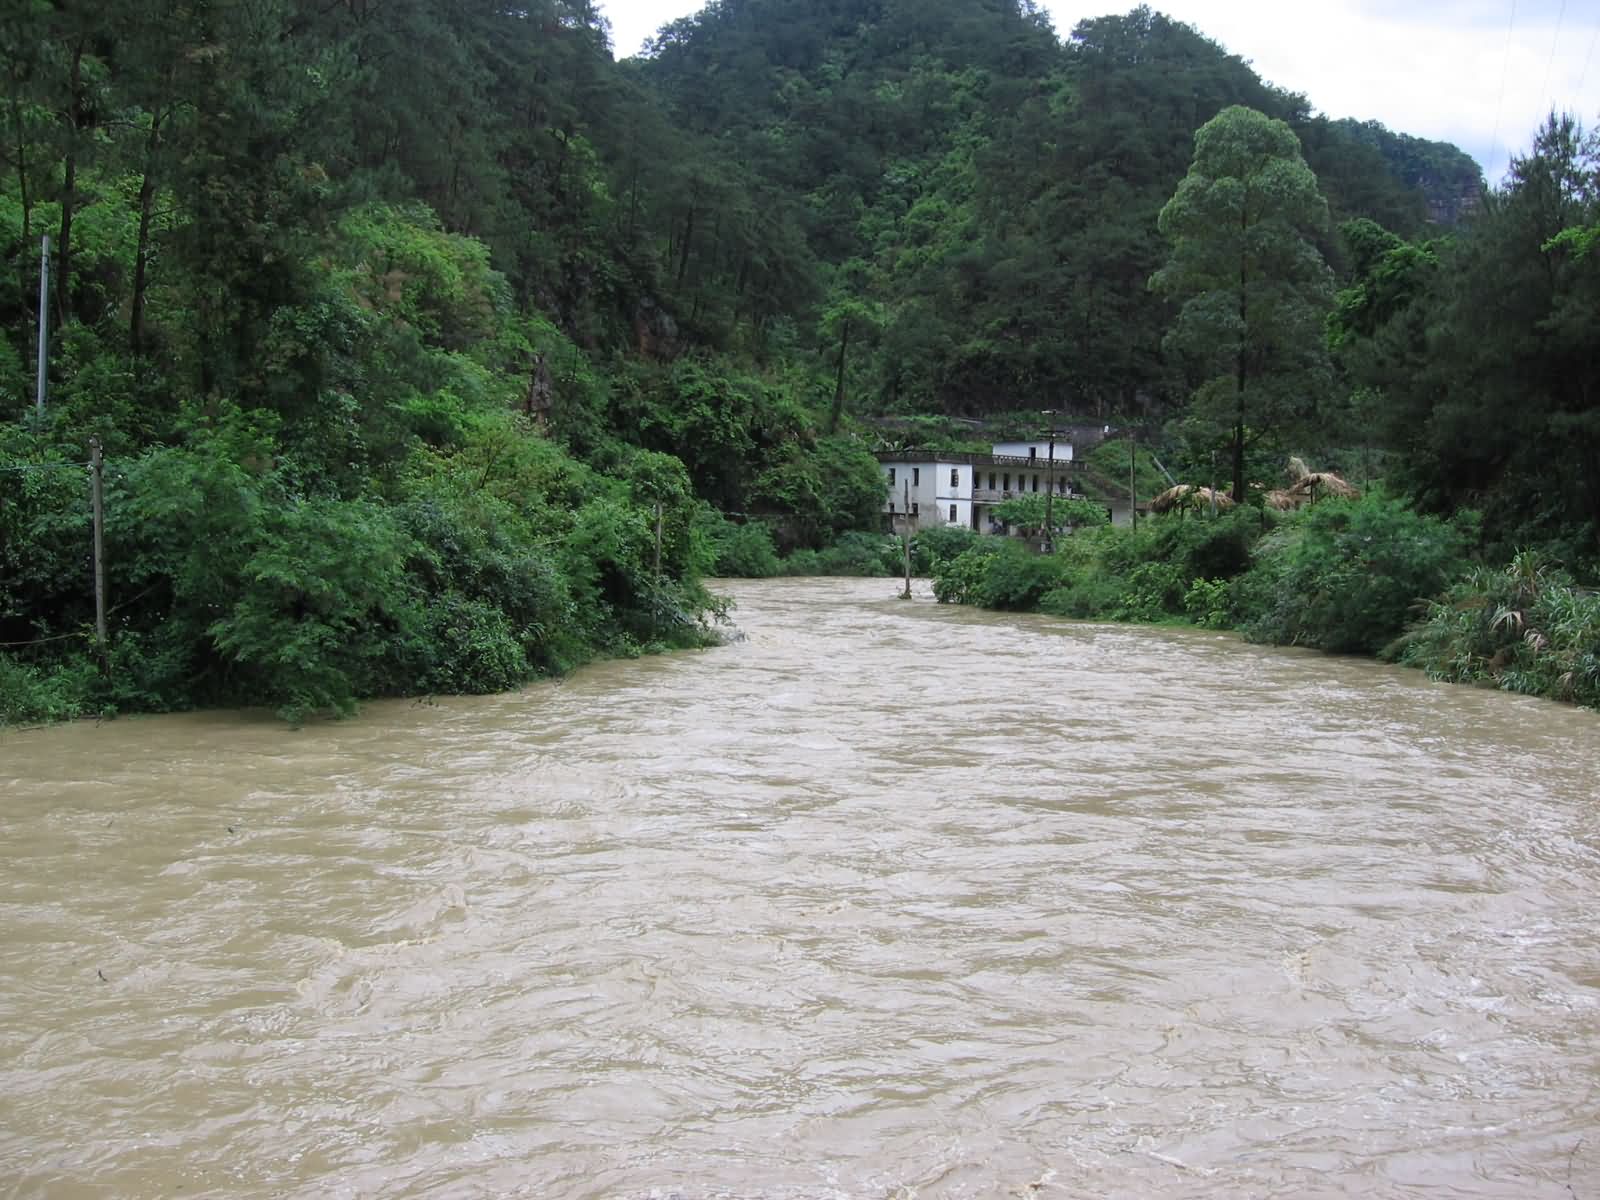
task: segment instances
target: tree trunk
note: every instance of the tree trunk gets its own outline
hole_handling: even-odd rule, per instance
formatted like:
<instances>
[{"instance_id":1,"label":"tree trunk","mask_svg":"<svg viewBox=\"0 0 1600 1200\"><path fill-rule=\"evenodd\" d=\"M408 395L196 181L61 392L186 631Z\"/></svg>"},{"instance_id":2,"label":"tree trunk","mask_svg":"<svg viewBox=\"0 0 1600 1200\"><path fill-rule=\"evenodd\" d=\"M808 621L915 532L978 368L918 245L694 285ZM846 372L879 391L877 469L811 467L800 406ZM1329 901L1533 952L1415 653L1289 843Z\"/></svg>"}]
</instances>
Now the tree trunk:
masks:
<instances>
[{"instance_id":1,"label":"tree trunk","mask_svg":"<svg viewBox=\"0 0 1600 1200\"><path fill-rule=\"evenodd\" d=\"M159 137L160 117L153 117L151 132L147 140L146 160L139 193L139 216L130 321L130 342L133 355L141 358L145 351L145 315L148 285L149 252L155 190L155 158Z\"/></svg>"},{"instance_id":2,"label":"tree trunk","mask_svg":"<svg viewBox=\"0 0 1600 1200\"><path fill-rule=\"evenodd\" d=\"M837 367L836 388L830 412L827 431L830 436L836 433L842 414L845 397L845 376L848 344L850 333L850 323L846 319L842 325L840 348Z\"/></svg>"},{"instance_id":3,"label":"tree trunk","mask_svg":"<svg viewBox=\"0 0 1600 1200\"><path fill-rule=\"evenodd\" d=\"M685 278L690 254L695 222L695 210L692 203L688 210L685 231L682 243L676 281L677 287L681 288Z\"/></svg>"},{"instance_id":4,"label":"tree trunk","mask_svg":"<svg viewBox=\"0 0 1600 1200\"><path fill-rule=\"evenodd\" d=\"M31 205L28 188L25 133L23 123L20 99L13 90L12 103L17 159L17 175L19 187L19 197L22 210L22 232L24 245L31 245Z\"/></svg>"},{"instance_id":5,"label":"tree trunk","mask_svg":"<svg viewBox=\"0 0 1600 1200\"><path fill-rule=\"evenodd\" d=\"M76 164L82 113L82 62L85 46L84 40L80 38L74 46L69 79L68 139L64 165L64 184L59 239L56 301L58 326L64 326L69 315L72 245L72 226L74 217Z\"/></svg>"}]
</instances>

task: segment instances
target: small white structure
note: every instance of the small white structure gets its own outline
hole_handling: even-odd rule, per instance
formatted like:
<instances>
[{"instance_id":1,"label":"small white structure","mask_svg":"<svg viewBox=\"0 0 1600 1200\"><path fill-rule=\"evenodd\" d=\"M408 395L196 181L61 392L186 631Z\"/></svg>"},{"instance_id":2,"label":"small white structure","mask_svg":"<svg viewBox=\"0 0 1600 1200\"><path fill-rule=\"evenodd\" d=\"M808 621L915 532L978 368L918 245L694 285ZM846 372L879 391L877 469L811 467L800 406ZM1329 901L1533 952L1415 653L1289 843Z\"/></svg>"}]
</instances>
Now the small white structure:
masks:
<instances>
[{"instance_id":1,"label":"small white structure","mask_svg":"<svg viewBox=\"0 0 1600 1200\"><path fill-rule=\"evenodd\" d=\"M940 526L961 526L987 533L1006 533L1010 530L991 514L995 505L1028 494L1041 494L1053 489L1059 497L1073 496L1067 477L1075 469L1071 443L1056 442L1053 461L1047 440L1033 442L995 444L993 454L927 451L880 452L877 456L887 481L884 512L893 526L909 512L915 530Z\"/></svg>"}]
</instances>

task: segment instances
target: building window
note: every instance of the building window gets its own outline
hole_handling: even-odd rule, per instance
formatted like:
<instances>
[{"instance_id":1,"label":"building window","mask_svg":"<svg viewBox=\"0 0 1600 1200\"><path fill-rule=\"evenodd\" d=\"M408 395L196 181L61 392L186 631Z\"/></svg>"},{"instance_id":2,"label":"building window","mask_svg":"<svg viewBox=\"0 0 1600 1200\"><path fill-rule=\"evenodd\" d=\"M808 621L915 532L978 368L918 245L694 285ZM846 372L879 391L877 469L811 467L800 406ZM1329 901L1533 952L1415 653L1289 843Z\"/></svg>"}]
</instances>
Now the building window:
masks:
<instances>
[{"instance_id":1,"label":"building window","mask_svg":"<svg viewBox=\"0 0 1600 1200\"><path fill-rule=\"evenodd\" d=\"M912 482L913 486L920 486L920 468L913 467L913 475Z\"/></svg>"},{"instance_id":2,"label":"building window","mask_svg":"<svg viewBox=\"0 0 1600 1200\"><path fill-rule=\"evenodd\" d=\"M1039 491L1039 476L1033 475L1031 482L1031 490L1036 493Z\"/></svg>"},{"instance_id":3,"label":"building window","mask_svg":"<svg viewBox=\"0 0 1600 1200\"><path fill-rule=\"evenodd\" d=\"M959 468L952 468L951 473L950 484L952 488L959 487Z\"/></svg>"},{"instance_id":4,"label":"building window","mask_svg":"<svg viewBox=\"0 0 1600 1200\"><path fill-rule=\"evenodd\" d=\"M892 466L888 468L888 482L891 487L896 483L896 468Z\"/></svg>"},{"instance_id":5,"label":"building window","mask_svg":"<svg viewBox=\"0 0 1600 1200\"><path fill-rule=\"evenodd\" d=\"M1011 477L1009 473L1005 473L1002 477L1003 481L1003 491L1009 491L1011 487Z\"/></svg>"},{"instance_id":6,"label":"building window","mask_svg":"<svg viewBox=\"0 0 1600 1200\"><path fill-rule=\"evenodd\" d=\"M990 472L988 478L988 486L990 490L994 490L996 487L996 473Z\"/></svg>"},{"instance_id":7,"label":"building window","mask_svg":"<svg viewBox=\"0 0 1600 1200\"><path fill-rule=\"evenodd\" d=\"M949 523L953 524L957 522L957 507L954 503L949 506Z\"/></svg>"},{"instance_id":8,"label":"building window","mask_svg":"<svg viewBox=\"0 0 1600 1200\"><path fill-rule=\"evenodd\" d=\"M1029 446L1029 458L1031 461L1037 459L1037 446Z\"/></svg>"},{"instance_id":9,"label":"building window","mask_svg":"<svg viewBox=\"0 0 1600 1200\"><path fill-rule=\"evenodd\" d=\"M912 515L919 515L919 503L913 501L911 508Z\"/></svg>"}]
</instances>

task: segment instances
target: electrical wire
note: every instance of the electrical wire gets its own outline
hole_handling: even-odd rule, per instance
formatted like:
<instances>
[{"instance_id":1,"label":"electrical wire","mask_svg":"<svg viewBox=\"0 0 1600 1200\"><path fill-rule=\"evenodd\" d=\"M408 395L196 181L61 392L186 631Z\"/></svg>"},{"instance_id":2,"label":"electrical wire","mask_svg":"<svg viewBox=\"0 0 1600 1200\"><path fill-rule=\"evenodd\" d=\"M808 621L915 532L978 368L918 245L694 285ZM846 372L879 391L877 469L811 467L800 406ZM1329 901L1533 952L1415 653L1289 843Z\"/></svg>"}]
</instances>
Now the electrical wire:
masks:
<instances>
[{"instance_id":1,"label":"electrical wire","mask_svg":"<svg viewBox=\"0 0 1600 1200\"><path fill-rule=\"evenodd\" d=\"M1497 155L1500 149L1499 136L1504 101L1509 74L1509 64L1513 42L1516 19L1516 0L1512 0L1503 61L1502 78L1490 146L1490 156Z\"/></svg>"},{"instance_id":2,"label":"electrical wire","mask_svg":"<svg viewBox=\"0 0 1600 1200\"><path fill-rule=\"evenodd\" d=\"M84 463L45 463L43 464L27 464L7 466L0 466L0 473L24 473L33 471L66 470L70 469L75 470L87 469L92 464Z\"/></svg>"},{"instance_id":3,"label":"electrical wire","mask_svg":"<svg viewBox=\"0 0 1600 1200\"><path fill-rule=\"evenodd\" d=\"M1579 77L1575 93L1581 103L1583 88L1593 59L1596 46L1600 41L1600 21L1597 21L1585 58L1584 66Z\"/></svg>"},{"instance_id":4,"label":"electrical wire","mask_svg":"<svg viewBox=\"0 0 1600 1200\"><path fill-rule=\"evenodd\" d=\"M1541 95L1545 101L1545 107L1547 111L1553 109L1553 101L1550 91L1550 81L1555 57L1558 48L1568 0L1562 0L1559 12L1546 69L1544 81L1541 91Z\"/></svg>"}]
</instances>

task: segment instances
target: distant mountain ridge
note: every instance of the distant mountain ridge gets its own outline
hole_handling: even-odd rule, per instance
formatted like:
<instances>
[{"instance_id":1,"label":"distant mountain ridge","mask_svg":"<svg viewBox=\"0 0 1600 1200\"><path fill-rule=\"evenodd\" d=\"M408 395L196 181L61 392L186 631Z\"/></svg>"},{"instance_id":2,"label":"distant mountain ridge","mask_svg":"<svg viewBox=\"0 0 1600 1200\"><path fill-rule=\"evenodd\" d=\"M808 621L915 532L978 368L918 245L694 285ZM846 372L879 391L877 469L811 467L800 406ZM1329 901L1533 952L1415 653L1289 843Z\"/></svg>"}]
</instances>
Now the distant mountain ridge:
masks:
<instances>
[{"instance_id":1,"label":"distant mountain ridge","mask_svg":"<svg viewBox=\"0 0 1600 1200\"><path fill-rule=\"evenodd\" d=\"M1320 247L1338 272L1346 268L1337 223L1364 216L1406 237L1458 222L1473 206L1482 181L1475 163L1456 147L1391 132L1381 125L1314 116L1307 98L1266 85L1249 65L1192 28L1146 7L1081 22L1063 42L1030 0L718 0L699 13L664 27L646 57L628 63L681 130L709 140L722 164L698 191L705 200L734 178L772 212L788 212L805 248L788 266L814 292L820 338L847 340L843 375L851 393L875 411L986 412L1021 395L1068 395L1082 413L1128 412L1181 392L1159 346L1170 314L1145 286L1166 252L1154 220L1189 165L1195 131L1225 106L1242 103L1293 126L1330 205L1334 224ZM739 284L703 245L717 218L706 205L683 211L674 279L691 295L689 326L714 310L713 296Z\"/></svg>"}]
</instances>

